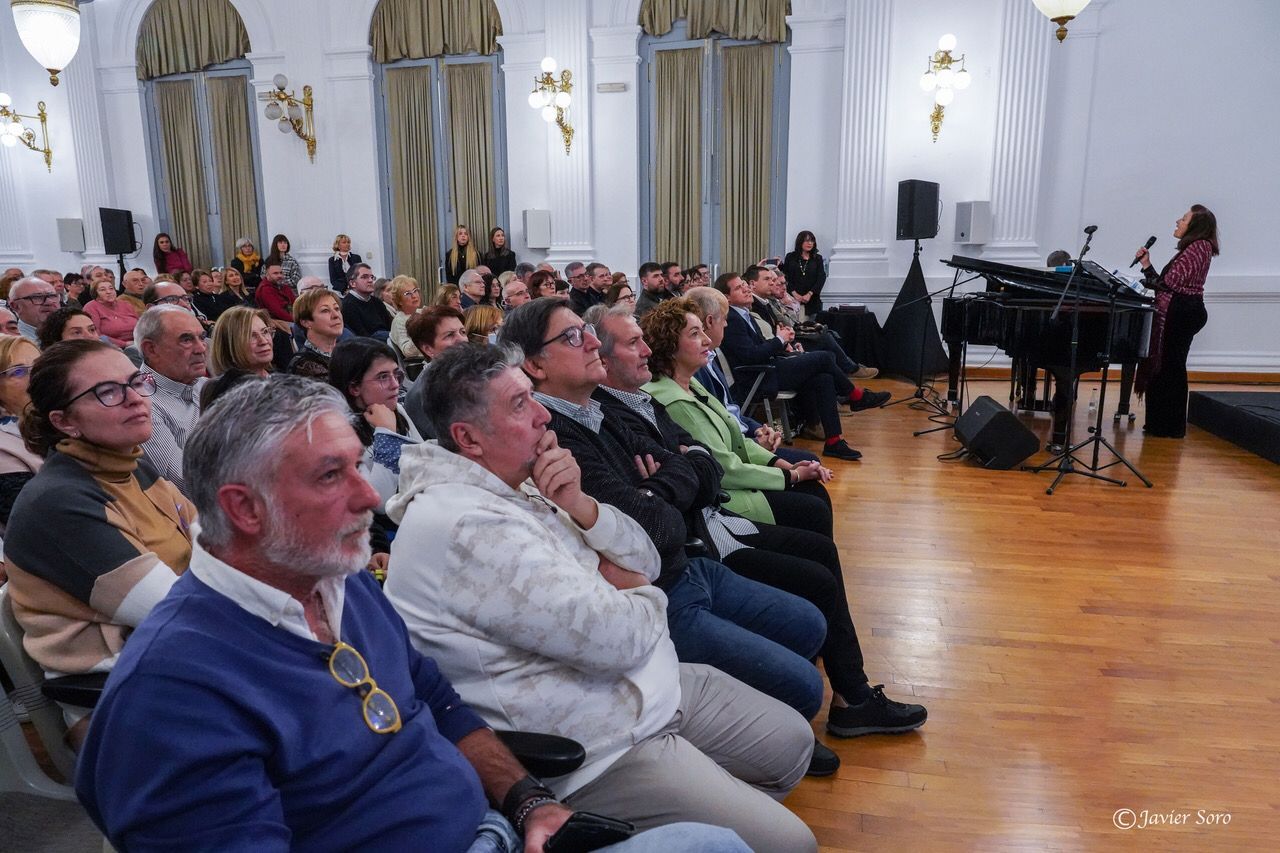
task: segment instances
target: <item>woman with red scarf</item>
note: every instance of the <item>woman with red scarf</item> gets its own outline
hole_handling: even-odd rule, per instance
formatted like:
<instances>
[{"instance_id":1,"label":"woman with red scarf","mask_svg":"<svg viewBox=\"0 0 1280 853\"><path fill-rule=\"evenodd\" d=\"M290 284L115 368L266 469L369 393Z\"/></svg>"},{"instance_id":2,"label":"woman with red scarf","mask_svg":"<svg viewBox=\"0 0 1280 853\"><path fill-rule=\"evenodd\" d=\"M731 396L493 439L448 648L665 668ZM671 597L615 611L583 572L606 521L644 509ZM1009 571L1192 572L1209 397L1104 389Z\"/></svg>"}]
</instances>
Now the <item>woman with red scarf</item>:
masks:
<instances>
[{"instance_id":1,"label":"woman with red scarf","mask_svg":"<svg viewBox=\"0 0 1280 853\"><path fill-rule=\"evenodd\" d=\"M1178 240L1176 254L1158 274L1152 265L1146 248L1140 248L1134 257L1141 262L1146 285L1156 290L1156 309L1148 357L1140 365L1136 382L1138 393L1146 395L1146 435L1179 439L1185 436L1188 398L1187 360L1192 340L1208 321L1202 294L1212 258L1220 253L1215 215L1202 205L1194 204L1177 222L1173 234Z\"/></svg>"}]
</instances>

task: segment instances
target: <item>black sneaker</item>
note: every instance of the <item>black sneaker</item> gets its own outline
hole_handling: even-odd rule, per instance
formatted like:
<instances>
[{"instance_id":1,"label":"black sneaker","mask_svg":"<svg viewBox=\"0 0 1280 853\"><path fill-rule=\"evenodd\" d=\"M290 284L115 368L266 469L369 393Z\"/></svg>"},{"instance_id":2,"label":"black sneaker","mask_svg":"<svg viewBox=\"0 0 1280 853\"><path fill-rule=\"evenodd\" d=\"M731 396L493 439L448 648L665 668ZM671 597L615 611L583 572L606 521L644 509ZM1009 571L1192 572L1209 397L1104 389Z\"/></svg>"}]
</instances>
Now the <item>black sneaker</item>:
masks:
<instances>
[{"instance_id":1,"label":"black sneaker","mask_svg":"<svg viewBox=\"0 0 1280 853\"><path fill-rule=\"evenodd\" d=\"M885 696L882 683L872 688L872 696L862 703L843 708L831 706L826 728L830 734L840 737L854 737L868 734L885 733L902 733L919 728L927 720L927 711L923 706L916 704L907 704L894 701Z\"/></svg>"},{"instance_id":2,"label":"black sneaker","mask_svg":"<svg viewBox=\"0 0 1280 853\"><path fill-rule=\"evenodd\" d=\"M891 396L890 392L884 391L874 391L864 388L861 398L857 400L849 400L848 403L850 411L854 412L881 407L890 400Z\"/></svg>"},{"instance_id":3,"label":"black sneaker","mask_svg":"<svg viewBox=\"0 0 1280 853\"><path fill-rule=\"evenodd\" d=\"M815 739L812 757L806 775L812 777L823 777L833 775L840 766L839 756L831 749Z\"/></svg>"},{"instance_id":4,"label":"black sneaker","mask_svg":"<svg viewBox=\"0 0 1280 853\"><path fill-rule=\"evenodd\" d=\"M825 446L822 453L823 457L830 457L848 461L856 461L862 458L862 454L857 450L849 446L845 440L841 439L840 441Z\"/></svg>"}]
</instances>

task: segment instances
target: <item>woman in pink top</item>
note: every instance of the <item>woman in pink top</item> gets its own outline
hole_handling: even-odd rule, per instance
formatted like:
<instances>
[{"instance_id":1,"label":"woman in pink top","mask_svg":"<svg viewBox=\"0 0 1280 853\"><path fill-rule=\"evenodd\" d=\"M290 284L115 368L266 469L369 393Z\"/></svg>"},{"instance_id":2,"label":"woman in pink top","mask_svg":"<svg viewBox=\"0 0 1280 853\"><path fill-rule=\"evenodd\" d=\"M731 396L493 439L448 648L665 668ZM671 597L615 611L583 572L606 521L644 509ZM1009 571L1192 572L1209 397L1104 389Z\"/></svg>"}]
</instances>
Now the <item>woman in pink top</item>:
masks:
<instances>
[{"instance_id":1,"label":"woman in pink top","mask_svg":"<svg viewBox=\"0 0 1280 853\"><path fill-rule=\"evenodd\" d=\"M185 271L189 272L193 270L193 266L186 252L182 249L174 246L169 235L164 232L157 234L153 246L153 260L157 274L167 273L175 276L175 280L181 272Z\"/></svg>"},{"instance_id":2,"label":"woman in pink top","mask_svg":"<svg viewBox=\"0 0 1280 853\"><path fill-rule=\"evenodd\" d=\"M95 298L85 305L84 310L93 320L101 336L122 348L132 344L134 328L138 321L138 315L132 306L118 298L114 286L109 282L103 281L95 284Z\"/></svg>"}]
</instances>

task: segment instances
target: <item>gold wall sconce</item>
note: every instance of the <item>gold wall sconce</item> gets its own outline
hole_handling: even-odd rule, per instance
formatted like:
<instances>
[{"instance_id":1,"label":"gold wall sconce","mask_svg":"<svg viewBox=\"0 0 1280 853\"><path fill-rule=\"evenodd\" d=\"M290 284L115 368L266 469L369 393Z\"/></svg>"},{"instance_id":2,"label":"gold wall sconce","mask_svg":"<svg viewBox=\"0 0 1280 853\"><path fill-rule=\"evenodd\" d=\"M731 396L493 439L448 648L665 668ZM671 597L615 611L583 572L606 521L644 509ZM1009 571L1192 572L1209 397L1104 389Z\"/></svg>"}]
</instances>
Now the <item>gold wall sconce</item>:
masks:
<instances>
[{"instance_id":1,"label":"gold wall sconce","mask_svg":"<svg viewBox=\"0 0 1280 853\"><path fill-rule=\"evenodd\" d=\"M264 112L267 119L278 123L278 129L284 133L292 132L305 141L310 161L314 162L316 143L313 119L313 107L312 86L303 85L303 97L299 99L295 97L294 92L286 90L289 84L286 75L278 74L272 79L276 90L259 94L259 98L268 102Z\"/></svg>"},{"instance_id":2,"label":"gold wall sconce","mask_svg":"<svg viewBox=\"0 0 1280 853\"><path fill-rule=\"evenodd\" d=\"M965 57L962 53L958 58L952 55L958 42L953 34L946 34L938 40L938 49L927 60L927 69L920 79L920 86L926 92L934 92L934 107L930 117L933 142L936 143L943 121L945 107L953 102L956 90L966 90L971 83L971 76L964 67ZM959 68L953 68L958 63Z\"/></svg>"},{"instance_id":3,"label":"gold wall sconce","mask_svg":"<svg viewBox=\"0 0 1280 853\"><path fill-rule=\"evenodd\" d=\"M47 168L51 173L52 151L48 143L46 106L43 101L37 102L37 115L27 115L17 112L12 106L12 99L8 94L0 92L0 144L6 147L14 147L20 143L37 153L42 154ZM40 126L40 136L43 148L36 145L36 134L33 129L22 124L20 119L38 119Z\"/></svg>"},{"instance_id":4,"label":"gold wall sconce","mask_svg":"<svg viewBox=\"0 0 1280 853\"><path fill-rule=\"evenodd\" d=\"M1035 7L1058 27L1055 34L1060 44L1068 35L1066 24L1079 15L1091 0L1033 0Z\"/></svg>"},{"instance_id":5,"label":"gold wall sconce","mask_svg":"<svg viewBox=\"0 0 1280 853\"><path fill-rule=\"evenodd\" d=\"M28 53L49 72L51 85L57 86L59 82L58 75L77 53L80 37L80 15L76 0L10 0L11 10L19 36Z\"/></svg>"},{"instance_id":6,"label":"gold wall sconce","mask_svg":"<svg viewBox=\"0 0 1280 853\"><path fill-rule=\"evenodd\" d=\"M548 123L555 122L561 133L566 155L569 155L574 131L566 118L566 111L572 103L572 73L567 69L562 69L558 82L553 75L558 65L552 57L545 57L540 64L542 74L534 77L534 87L528 98L529 107L540 111L541 118Z\"/></svg>"}]
</instances>

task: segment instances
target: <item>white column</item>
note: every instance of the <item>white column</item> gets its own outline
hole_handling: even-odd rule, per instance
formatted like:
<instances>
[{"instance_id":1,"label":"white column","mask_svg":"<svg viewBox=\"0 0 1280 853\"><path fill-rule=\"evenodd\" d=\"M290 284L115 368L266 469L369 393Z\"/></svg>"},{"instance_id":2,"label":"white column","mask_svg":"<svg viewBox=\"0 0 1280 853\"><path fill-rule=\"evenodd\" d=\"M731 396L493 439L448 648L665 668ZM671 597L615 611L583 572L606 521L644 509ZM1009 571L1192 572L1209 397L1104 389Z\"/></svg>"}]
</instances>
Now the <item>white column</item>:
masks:
<instances>
[{"instance_id":1,"label":"white column","mask_svg":"<svg viewBox=\"0 0 1280 853\"><path fill-rule=\"evenodd\" d=\"M35 259L30 250L25 222L27 214L20 205L21 192L16 184L17 171L11 168L11 160L15 152L30 153L20 146L0 150L0 262L6 266L15 265L21 266Z\"/></svg>"},{"instance_id":2,"label":"white column","mask_svg":"<svg viewBox=\"0 0 1280 853\"><path fill-rule=\"evenodd\" d=\"M616 270L635 271L643 259L639 258L640 168L638 71L640 60L637 46L642 31L636 24L595 28L590 31L592 51L592 81L594 85L611 84L611 89L624 88L619 91L580 93L592 101L593 116L600 126L602 144L593 148L594 200L596 236L602 247L602 260Z\"/></svg>"},{"instance_id":3,"label":"white column","mask_svg":"<svg viewBox=\"0 0 1280 853\"><path fill-rule=\"evenodd\" d=\"M844 26L844 89L842 101L839 165L835 190L837 231L830 266L831 279L886 274L888 262L884 218L887 93L890 64L892 0L858 0L848 5Z\"/></svg>"},{"instance_id":4,"label":"white column","mask_svg":"<svg viewBox=\"0 0 1280 853\"><path fill-rule=\"evenodd\" d=\"M320 161L320 145L324 145L327 162L343 164L332 177L332 190L336 198L326 217L329 226L324 234L348 233L361 256L380 274L391 275L393 259L382 254L389 245L389 227L382 221L381 194L384 182L378 171L374 71L371 59L372 49L368 44L357 47L331 48L324 53L324 84L322 89L332 113L325 123L317 122L318 145L317 165ZM330 253L330 243L323 247L326 258Z\"/></svg>"},{"instance_id":5,"label":"white column","mask_svg":"<svg viewBox=\"0 0 1280 853\"><path fill-rule=\"evenodd\" d=\"M588 43L590 5L579 0L547 0L545 8L546 52L559 64L555 76L559 77L561 68L572 72L573 100L566 117L574 132L570 153L566 155L559 130L553 122L547 126L545 137L551 217L551 247L547 257L548 262L558 265L573 261L586 261L594 258L590 120L591 80Z\"/></svg>"},{"instance_id":6,"label":"white column","mask_svg":"<svg viewBox=\"0 0 1280 853\"><path fill-rule=\"evenodd\" d=\"M995 138L992 167L992 191L993 239L982 249L983 258L1005 262L1043 264L1043 253L1037 242L1037 225L1050 50L1056 43L1051 32L1046 36L1046 19L1033 5L1022 0L1005 0L1001 39Z\"/></svg>"},{"instance_id":7,"label":"white column","mask_svg":"<svg viewBox=\"0 0 1280 853\"><path fill-rule=\"evenodd\" d=\"M67 92L78 188L85 239L85 261L101 263L112 259L104 254L99 207L115 207L114 190L109 169L111 138L104 131L103 111L99 98L96 41L91 35L82 39L76 55L62 74ZM82 30L94 34L96 11L93 3L80 6Z\"/></svg>"}]
</instances>

